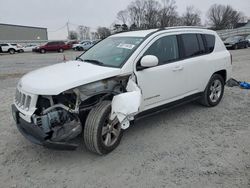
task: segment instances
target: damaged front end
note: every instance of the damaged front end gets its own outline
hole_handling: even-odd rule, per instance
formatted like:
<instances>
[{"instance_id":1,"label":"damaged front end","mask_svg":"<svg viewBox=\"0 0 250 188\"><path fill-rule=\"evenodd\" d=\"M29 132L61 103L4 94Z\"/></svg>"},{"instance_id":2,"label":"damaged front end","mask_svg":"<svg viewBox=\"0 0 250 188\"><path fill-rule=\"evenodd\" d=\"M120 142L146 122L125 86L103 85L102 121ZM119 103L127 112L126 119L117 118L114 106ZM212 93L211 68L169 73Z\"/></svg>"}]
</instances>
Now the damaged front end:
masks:
<instances>
[{"instance_id":1,"label":"damaged front end","mask_svg":"<svg viewBox=\"0 0 250 188\"><path fill-rule=\"evenodd\" d=\"M42 145L50 148L67 149L75 149L78 145L70 141L82 132L82 128L80 120L78 115L79 109L79 105L80 100L76 93L73 92L65 93L55 96L42 96L30 95L18 89L15 99L15 102L12 106L13 117L16 121L17 126L19 130L27 139L36 144ZM28 104L28 97L30 97L30 104Z\"/></svg>"},{"instance_id":2,"label":"damaged front end","mask_svg":"<svg viewBox=\"0 0 250 188\"><path fill-rule=\"evenodd\" d=\"M32 95L25 92L18 88L16 94L15 101L12 107L13 116L20 132L29 140L34 143L55 149L75 149L78 145L78 143L73 141L82 131L85 122L84 121L89 111L103 100L111 100L116 95L126 92L126 88L128 81L128 76L120 77L111 78L92 83L74 88L57 95L50 96L44 95Z\"/></svg>"}]
</instances>

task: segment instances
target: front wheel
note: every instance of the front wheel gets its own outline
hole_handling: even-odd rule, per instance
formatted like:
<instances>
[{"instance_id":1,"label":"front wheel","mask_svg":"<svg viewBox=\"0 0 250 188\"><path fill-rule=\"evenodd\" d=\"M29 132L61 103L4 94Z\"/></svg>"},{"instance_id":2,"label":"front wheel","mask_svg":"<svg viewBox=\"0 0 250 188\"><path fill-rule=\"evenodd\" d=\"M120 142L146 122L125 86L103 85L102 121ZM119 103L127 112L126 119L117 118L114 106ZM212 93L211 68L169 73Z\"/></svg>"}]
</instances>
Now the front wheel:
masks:
<instances>
[{"instance_id":1,"label":"front wheel","mask_svg":"<svg viewBox=\"0 0 250 188\"><path fill-rule=\"evenodd\" d=\"M46 51L45 49L41 49L40 52L41 53L43 54L47 52Z\"/></svg>"},{"instance_id":2,"label":"front wheel","mask_svg":"<svg viewBox=\"0 0 250 188\"><path fill-rule=\"evenodd\" d=\"M65 50L61 48L57 51L60 53L61 53Z\"/></svg>"},{"instance_id":3,"label":"front wheel","mask_svg":"<svg viewBox=\"0 0 250 188\"><path fill-rule=\"evenodd\" d=\"M112 123L109 119L111 111L111 101L102 101L99 105L95 107L89 112L84 128L84 139L87 149L95 153L102 155L107 154L114 150L119 144L122 137L123 133L121 126L117 119L115 119Z\"/></svg>"},{"instance_id":4,"label":"front wheel","mask_svg":"<svg viewBox=\"0 0 250 188\"><path fill-rule=\"evenodd\" d=\"M11 54L15 54L15 50L14 49L10 49L7 51Z\"/></svg>"},{"instance_id":5,"label":"front wheel","mask_svg":"<svg viewBox=\"0 0 250 188\"><path fill-rule=\"evenodd\" d=\"M224 88L225 82L221 75L217 74L214 74L211 78L200 100L200 103L205 106L212 107L213 107L219 104L223 96L224 92Z\"/></svg>"}]
</instances>

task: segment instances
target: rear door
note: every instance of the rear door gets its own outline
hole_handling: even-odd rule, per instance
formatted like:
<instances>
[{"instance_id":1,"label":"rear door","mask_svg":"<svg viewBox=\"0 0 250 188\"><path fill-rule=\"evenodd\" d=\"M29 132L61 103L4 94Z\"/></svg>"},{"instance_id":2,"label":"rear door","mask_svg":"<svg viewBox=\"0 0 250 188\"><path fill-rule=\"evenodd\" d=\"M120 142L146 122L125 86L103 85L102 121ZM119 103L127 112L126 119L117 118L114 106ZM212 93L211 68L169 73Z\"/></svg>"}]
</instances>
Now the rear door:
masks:
<instances>
[{"instance_id":1,"label":"rear door","mask_svg":"<svg viewBox=\"0 0 250 188\"><path fill-rule=\"evenodd\" d=\"M186 34L182 34L180 35L184 57L183 63L185 68L185 79L186 77L185 83L187 84L188 92L187 90L188 95L190 95L201 92L207 84L208 81L211 76L211 72L210 70L212 65L210 61L209 53L213 51L214 47L214 45L214 41L208 41L212 43L213 43L213 45L210 44L210 47L207 47L206 43L204 42L204 38L202 34L190 33Z\"/></svg>"}]
</instances>

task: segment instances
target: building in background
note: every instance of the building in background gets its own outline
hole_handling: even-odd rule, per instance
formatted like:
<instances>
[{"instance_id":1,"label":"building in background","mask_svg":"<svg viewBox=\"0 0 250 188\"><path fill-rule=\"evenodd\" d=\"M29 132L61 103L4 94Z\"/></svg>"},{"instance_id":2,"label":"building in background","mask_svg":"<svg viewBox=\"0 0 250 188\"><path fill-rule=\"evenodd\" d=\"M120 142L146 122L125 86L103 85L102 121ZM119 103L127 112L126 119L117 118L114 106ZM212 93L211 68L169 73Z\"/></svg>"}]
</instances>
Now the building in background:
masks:
<instances>
[{"instance_id":1,"label":"building in background","mask_svg":"<svg viewBox=\"0 0 250 188\"><path fill-rule=\"evenodd\" d=\"M0 23L0 41L34 41L32 42L47 41L48 39L47 28L36 27L28 26L14 25L8 24L4 24Z\"/></svg>"}]
</instances>

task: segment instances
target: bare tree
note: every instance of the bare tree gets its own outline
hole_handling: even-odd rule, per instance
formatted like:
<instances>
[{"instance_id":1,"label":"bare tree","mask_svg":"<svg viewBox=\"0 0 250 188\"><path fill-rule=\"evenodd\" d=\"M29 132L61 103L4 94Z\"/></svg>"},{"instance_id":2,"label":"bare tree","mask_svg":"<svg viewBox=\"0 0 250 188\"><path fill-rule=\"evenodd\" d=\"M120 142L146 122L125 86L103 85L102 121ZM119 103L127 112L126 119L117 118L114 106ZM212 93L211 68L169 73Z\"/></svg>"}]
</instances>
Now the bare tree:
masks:
<instances>
[{"instance_id":1,"label":"bare tree","mask_svg":"<svg viewBox=\"0 0 250 188\"><path fill-rule=\"evenodd\" d=\"M244 18L242 14L236 10L235 10L229 5L225 5L213 4L208 11L207 16L208 22L211 26L213 28L217 30L225 29L229 29L233 28Z\"/></svg>"},{"instance_id":2,"label":"bare tree","mask_svg":"<svg viewBox=\"0 0 250 188\"><path fill-rule=\"evenodd\" d=\"M78 38L78 33L75 31L69 31L69 35L68 39L71 40L77 40Z\"/></svg>"},{"instance_id":3,"label":"bare tree","mask_svg":"<svg viewBox=\"0 0 250 188\"><path fill-rule=\"evenodd\" d=\"M144 28L148 29L155 28L158 26L159 26L159 12L161 8L161 4L157 1L153 0L149 0L145 1L145 9L143 21Z\"/></svg>"},{"instance_id":4,"label":"bare tree","mask_svg":"<svg viewBox=\"0 0 250 188\"><path fill-rule=\"evenodd\" d=\"M127 10L122 10L118 12L117 15L117 19L123 23L121 24L126 24L128 20L128 14Z\"/></svg>"},{"instance_id":5,"label":"bare tree","mask_svg":"<svg viewBox=\"0 0 250 188\"><path fill-rule=\"evenodd\" d=\"M130 4L127 9L129 17L130 22L131 24L135 24L137 27L138 28L142 28L143 21L144 17L145 1L146 0L136 0Z\"/></svg>"},{"instance_id":6,"label":"bare tree","mask_svg":"<svg viewBox=\"0 0 250 188\"><path fill-rule=\"evenodd\" d=\"M186 8L186 12L183 15L181 19L182 23L182 25L191 26L196 26L201 25L201 20L200 16L201 12L197 9L194 8L194 6L189 6Z\"/></svg>"},{"instance_id":7,"label":"bare tree","mask_svg":"<svg viewBox=\"0 0 250 188\"><path fill-rule=\"evenodd\" d=\"M86 39L90 39L90 28L85 26L80 25L79 27L78 25L78 31L80 38L80 40Z\"/></svg>"},{"instance_id":8,"label":"bare tree","mask_svg":"<svg viewBox=\"0 0 250 188\"><path fill-rule=\"evenodd\" d=\"M180 20L178 18L177 8L175 0L162 0L162 8L160 12L159 11L160 23L161 27L168 27L177 25L181 24L179 22Z\"/></svg>"},{"instance_id":9,"label":"bare tree","mask_svg":"<svg viewBox=\"0 0 250 188\"><path fill-rule=\"evenodd\" d=\"M103 39L111 35L111 33L109 29L105 27L99 27L97 30L97 32L99 36L100 39Z\"/></svg>"}]
</instances>

